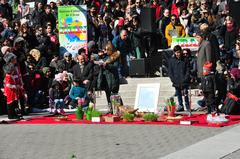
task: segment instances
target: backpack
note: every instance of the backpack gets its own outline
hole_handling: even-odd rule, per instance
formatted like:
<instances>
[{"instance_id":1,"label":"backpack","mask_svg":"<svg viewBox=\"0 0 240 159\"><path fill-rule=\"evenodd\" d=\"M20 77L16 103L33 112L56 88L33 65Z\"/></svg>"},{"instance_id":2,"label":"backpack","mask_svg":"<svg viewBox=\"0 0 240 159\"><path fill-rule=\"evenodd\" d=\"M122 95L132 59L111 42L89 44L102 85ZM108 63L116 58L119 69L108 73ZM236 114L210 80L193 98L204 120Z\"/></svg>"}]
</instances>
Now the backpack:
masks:
<instances>
[{"instance_id":1,"label":"backpack","mask_svg":"<svg viewBox=\"0 0 240 159\"><path fill-rule=\"evenodd\" d=\"M239 115L240 113L240 103L238 98L234 95L230 93L228 93L226 98L224 102L224 104L221 108L221 112L225 114L232 115Z\"/></svg>"}]
</instances>

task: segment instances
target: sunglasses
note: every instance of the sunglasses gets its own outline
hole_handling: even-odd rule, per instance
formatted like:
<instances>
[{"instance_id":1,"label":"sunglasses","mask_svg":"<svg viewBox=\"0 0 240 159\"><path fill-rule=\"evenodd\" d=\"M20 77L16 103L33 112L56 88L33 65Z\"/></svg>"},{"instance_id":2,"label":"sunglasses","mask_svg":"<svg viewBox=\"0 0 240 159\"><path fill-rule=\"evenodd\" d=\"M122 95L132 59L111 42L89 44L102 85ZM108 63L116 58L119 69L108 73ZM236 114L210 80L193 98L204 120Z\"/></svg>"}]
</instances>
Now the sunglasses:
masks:
<instances>
[{"instance_id":1,"label":"sunglasses","mask_svg":"<svg viewBox=\"0 0 240 159\"><path fill-rule=\"evenodd\" d=\"M176 19L171 19L171 21L176 21Z\"/></svg>"}]
</instances>

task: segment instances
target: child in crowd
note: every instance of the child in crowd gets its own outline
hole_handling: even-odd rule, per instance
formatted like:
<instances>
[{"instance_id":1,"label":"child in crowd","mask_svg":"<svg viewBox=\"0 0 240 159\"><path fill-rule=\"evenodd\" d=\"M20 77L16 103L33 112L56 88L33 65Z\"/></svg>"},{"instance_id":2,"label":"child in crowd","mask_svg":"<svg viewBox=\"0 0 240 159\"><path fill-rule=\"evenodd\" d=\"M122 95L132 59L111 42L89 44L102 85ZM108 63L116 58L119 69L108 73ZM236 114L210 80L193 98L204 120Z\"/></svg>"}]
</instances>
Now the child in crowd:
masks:
<instances>
[{"instance_id":1,"label":"child in crowd","mask_svg":"<svg viewBox=\"0 0 240 159\"><path fill-rule=\"evenodd\" d=\"M14 64L10 63L4 66L5 77L4 82L4 94L6 97L7 103L8 119L20 119L20 116L17 115L16 110L18 107L19 94L18 93L18 87L15 81L13 76L15 72L15 68Z\"/></svg>"},{"instance_id":2,"label":"child in crowd","mask_svg":"<svg viewBox=\"0 0 240 159\"><path fill-rule=\"evenodd\" d=\"M64 95L62 87L61 87L59 82L57 81L53 81L52 86L52 88L50 88L49 93L49 97L53 103L52 107L50 107L51 111L49 112L56 114L61 113L59 114L63 114L65 113L63 109L64 107ZM54 109L53 111L51 110ZM59 111L57 110L60 109Z\"/></svg>"},{"instance_id":3,"label":"child in crowd","mask_svg":"<svg viewBox=\"0 0 240 159\"><path fill-rule=\"evenodd\" d=\"M214 72L212 72L212 63L210 62L206 62L203 66L203 77L201 79L201 84L202 90L206 104L207 108L207 121L212 121L212 115L215 111L216 110L215 97L216 85ZM217 112L218 114L218 111Z\"/></svg>"},{"instance_id":4,"label":"child in crowd","mask_svg":"<svg viewBox=\"0 0 240 159\"><path fill-rule=\"evenodd\" d=\"M82 107L86 107L88 105L89 101L89 99L87 95L87 90L84 86L81 80L79 79L74 79L72 88L70 90L69 95L71 99L70 106L70 108L74 108L78 106L79 102L81 102Z\"/></svg>"}]
</instances>

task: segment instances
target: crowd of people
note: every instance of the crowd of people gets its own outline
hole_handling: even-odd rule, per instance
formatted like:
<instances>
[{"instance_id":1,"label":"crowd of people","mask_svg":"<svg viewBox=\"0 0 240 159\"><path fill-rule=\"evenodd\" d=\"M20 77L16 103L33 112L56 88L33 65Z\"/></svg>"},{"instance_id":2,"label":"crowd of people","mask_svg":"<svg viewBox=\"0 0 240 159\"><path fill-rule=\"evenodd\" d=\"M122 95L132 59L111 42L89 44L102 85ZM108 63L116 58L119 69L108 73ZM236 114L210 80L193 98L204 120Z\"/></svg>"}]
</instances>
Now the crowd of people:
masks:
<instances>
[{"instance_id":1,"label":"crowd of people","mask_svg":"<svg viewBox=\"0 0 240 159\"><path fill-rule=\"evenodd\" d=\"M196 37L200 45L196 56L188 49L183 49L178 46L174 48L175 55L169 64L169 75L174 85L179 101L179 110L183 109L181 96L185 95L185 106L189 111L188 86L193 82L201 82L206 67L211 63L210 72L214 72L216 87L208 93L203 89L205 99L200 104L204 106L216 106L207 112L212 113L225 99L229 91L238 98L240 97L239 91L240 67L240 46L239 29L236 22L229 14L228 0L110 0L60 0L47 4L46 0L35 1L35 8L31 9L29 5L23 0L0 0L0 43L1 47L0 60L0 85L2 89L0 93L1 113L8 113L8 118L19 118L15 108L19 107L21 115L27 114L26 107L51 108L53 113L63 113L63 108L73 109L80 103L86 107L90 101L95 103L94 90L105 90L110 114L112 110L110 98L111 94L118 93L120 80L129 76L130 60L148 57L159 48L170 48L173 37ZM77 54L74 58L71 53L65 51L64 55L59 55L58 22L57 18L58 14L57 8L62 5L87 5L88 42L87 49L83 48L79 49ZM155 31L150 33L142 29L141 13L146 8L151 8L155 10L154 21L157 27ZM215 104L210 102L214 97ZM182 72L174 72L182 68Z\"/></svg>"}]
</instances>

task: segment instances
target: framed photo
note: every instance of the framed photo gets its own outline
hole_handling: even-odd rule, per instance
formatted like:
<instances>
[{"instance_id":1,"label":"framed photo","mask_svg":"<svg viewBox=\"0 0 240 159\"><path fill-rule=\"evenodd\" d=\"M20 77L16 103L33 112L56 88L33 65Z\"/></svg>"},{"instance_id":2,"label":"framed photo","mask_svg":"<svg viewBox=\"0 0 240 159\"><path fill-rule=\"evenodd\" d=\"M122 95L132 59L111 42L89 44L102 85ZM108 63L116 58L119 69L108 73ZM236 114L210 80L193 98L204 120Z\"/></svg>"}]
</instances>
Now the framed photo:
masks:
<instances>
[{"instance_id":1,"label":"framed photo","mask_svg":"<svg viewBox=\"0 0 240 159\"><path fill-rule=\"evenodd\" d=\"M140 109L137 111L144 112L155 112L157 109L158 100L160 88L160 83L152 83L148 84L139 84L137 85L137 89L135 101L134 109Z\"/></svg>"}]
</instances>

